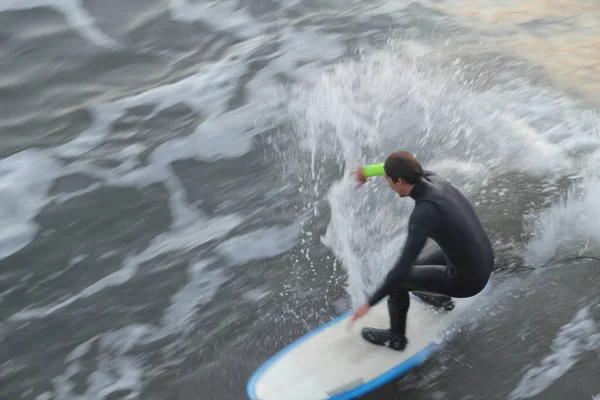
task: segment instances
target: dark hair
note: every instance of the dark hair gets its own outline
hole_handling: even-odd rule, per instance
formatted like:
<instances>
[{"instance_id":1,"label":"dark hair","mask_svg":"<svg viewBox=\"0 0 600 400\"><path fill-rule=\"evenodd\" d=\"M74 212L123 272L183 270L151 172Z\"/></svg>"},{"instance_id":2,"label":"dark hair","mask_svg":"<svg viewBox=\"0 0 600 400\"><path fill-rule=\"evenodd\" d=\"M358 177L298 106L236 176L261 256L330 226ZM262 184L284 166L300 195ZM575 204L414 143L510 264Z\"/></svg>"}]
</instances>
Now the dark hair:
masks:
<instances>
[{"instance_id":1,"label":"dark hair","mask_svg":"<svg viewBox=\"0 0 600 400\"><path fill-rule=\"evenodd\" d=\"M419 162L407 151L399 151L391 154L384 163L384 168L386 175L390 177L395 182L401 179L410 184L415 184L420 181L420 180L423 175L423 170Z\"/></svg>"}]
</instances>

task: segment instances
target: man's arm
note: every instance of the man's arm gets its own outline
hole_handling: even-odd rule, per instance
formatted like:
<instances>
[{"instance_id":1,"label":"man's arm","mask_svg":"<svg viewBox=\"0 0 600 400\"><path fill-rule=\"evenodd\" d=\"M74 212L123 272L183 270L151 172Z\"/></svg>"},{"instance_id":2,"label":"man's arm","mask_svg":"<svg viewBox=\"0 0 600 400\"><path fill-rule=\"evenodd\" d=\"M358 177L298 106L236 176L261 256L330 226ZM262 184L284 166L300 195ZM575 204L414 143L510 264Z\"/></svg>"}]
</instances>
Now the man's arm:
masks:
<instances>
[{"instance_id":1,"label":"man's arm","mask_svg":"<svg viewBox=\"0 0 600 400\"><path fill-rule=\"evenodd\" d=\"M406 277L418 255L422 250L431 231L439 222L441 214L437 206L430 202L422 202L417 204L410 218L409 223L408 236L402 254L394 267L388 274L384 282L381 286L370 298L368 304L373 306L387 295L393 287Z\"/></svg>"},{"instance_id":2,"label":"man's arm","mask_svg":"<svg viewBox=\"0 0 600 400\"><path fill-rule=\"evenodd\" d=\"M359 183L359 187L366 183L369 177L376 176L381 176L385 175L384 167L384 163L379 163L381 164L376 164L368 165L360 167L355 170L355 178Z\"/></svg>"},{"instance_id":3,"label":"man's arm","mask_svg":"<svg viewBox=\"0 0 600 400\"><path fill-rule=\"evenodd\" d=\"M363 166L362 168L364 176L368 178L368 177L377 176L381 176L385 175L384 167L384 163L379 163L381 164L375 164Z\"/></svg>"}]
</instances>

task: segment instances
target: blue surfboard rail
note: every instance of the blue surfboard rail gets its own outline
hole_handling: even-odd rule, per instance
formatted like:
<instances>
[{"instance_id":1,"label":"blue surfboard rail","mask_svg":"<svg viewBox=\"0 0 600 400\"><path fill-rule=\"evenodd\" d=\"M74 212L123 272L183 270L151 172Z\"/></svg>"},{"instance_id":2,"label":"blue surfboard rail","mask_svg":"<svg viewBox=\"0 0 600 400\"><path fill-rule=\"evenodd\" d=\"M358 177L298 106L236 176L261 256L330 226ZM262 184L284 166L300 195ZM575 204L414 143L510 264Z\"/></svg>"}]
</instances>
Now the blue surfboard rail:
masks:
<instances>
[{"instance_id":1,"label":"blue surfboard rail","mask_svg":"<svg viewBox=\"0 0 600 400\"><path fill-rule=\"evenodd\" d=\"M333 397L328 398L327 400L345 400L354 399L377 389L425 362L440 345L441 343L432 342L414 355L388 371L377 377L361 385ZM256 390L256 385L261 376L281 358L296 347L320 332L350 316L353 312L349 312L309 332L278 352L264 363L250 378L247 385L247 394L250 400L264 400L257 397ZM485 296L489 295L491 288L491 283L487 284L483 291ZM448 329L450 330L457 325L455 322Z\"/></svg>"}]
</instances>

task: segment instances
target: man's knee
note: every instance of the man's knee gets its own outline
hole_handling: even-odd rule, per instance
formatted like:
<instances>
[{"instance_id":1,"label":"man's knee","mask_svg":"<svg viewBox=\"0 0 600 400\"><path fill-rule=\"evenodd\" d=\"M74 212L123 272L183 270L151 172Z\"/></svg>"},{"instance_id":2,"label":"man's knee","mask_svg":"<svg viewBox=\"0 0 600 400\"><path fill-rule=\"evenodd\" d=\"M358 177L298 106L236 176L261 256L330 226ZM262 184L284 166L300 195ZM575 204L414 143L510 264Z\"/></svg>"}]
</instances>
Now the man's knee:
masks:
<instances>
[{"instance_id":1,"label":"man's knee","mask_svg":"<svg viewBox=\"0 0 600 400\"><path fill-rule=\"evenodd\" d=\"M442 250L438 248L438 249L430 252L426 254L421 254L414 263L414 265L447 265L448 261L445 254Z\"/></svg>"}]
</instances>

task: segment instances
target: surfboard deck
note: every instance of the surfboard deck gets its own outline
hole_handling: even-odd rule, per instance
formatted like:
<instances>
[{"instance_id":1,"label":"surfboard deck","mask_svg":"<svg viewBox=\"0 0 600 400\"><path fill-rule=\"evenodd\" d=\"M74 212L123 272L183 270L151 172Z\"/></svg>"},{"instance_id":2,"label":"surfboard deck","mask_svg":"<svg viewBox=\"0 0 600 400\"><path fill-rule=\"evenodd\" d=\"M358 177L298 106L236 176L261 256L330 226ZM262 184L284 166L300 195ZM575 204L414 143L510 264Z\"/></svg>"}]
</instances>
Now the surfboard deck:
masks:
<instances>
[{"instance_id":1,"label":"surfboard deck","mask_svg":"<svg viewBox=\"0 0 600 400\"><path fill-rule=\"evenodd\" d=\"M362 318L356 321L348 328L350 312L310 332L286 347L262 365L253 375L247 384L247 394L251 400L316 400L333 399L338 400L353 399L372 391L409 371L424 362L437 348L451 329L479 299L489 293L490 285L475 297L464 299L454 299L456 306L452 311L438 310L411 295L407 327L408 345L404 351L396 351L386 347L373 345L362 338L361 331L363 327L389 328L389 317L386 300L382 301L376 305Z\"/></svg>"}]
</instances>

